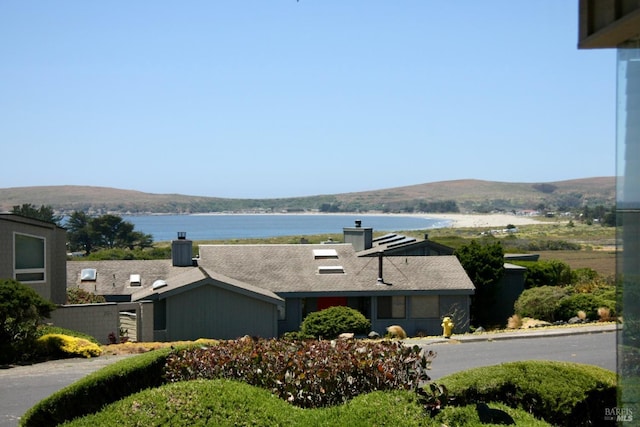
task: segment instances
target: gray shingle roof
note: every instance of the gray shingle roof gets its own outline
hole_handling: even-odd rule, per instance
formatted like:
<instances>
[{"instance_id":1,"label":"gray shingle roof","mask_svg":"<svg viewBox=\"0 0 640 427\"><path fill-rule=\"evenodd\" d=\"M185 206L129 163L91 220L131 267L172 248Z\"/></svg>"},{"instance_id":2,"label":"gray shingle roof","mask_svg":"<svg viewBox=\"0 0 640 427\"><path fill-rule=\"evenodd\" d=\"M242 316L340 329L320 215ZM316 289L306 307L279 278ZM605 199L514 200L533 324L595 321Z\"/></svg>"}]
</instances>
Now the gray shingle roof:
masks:
<instances>
[{"instance_id":1,"label":"gray shingle roof","mask_svg":"<svg viewBox=\"0 0 640 427\"><path fill-rule=\"evenodd\" d=\"M351 244L336 244L314 245L291 244L287 245L200 245L199 267L173 267L170 260L118 261L68 261L67 266L67 287L78 287L102 295L133 295L134 301L157 293L165 293L208 278L231 285L238 291L251 293L259 297L272 298L285 295L340 294L369 294L418 293L433 294L454 293L472 294L475 288L455 256L433 256L383 257L382 276L385 284L378 284L379 262L378 257L358 257ZM83 268L95 268L98 274L95 281L81 281L80 275ZM131 286L129 280L130 274L141 274L141 286ZM316 258L314 250L334 249L338 258L329 256L325 253ZM339 265L345 273L320 273L319 267L330 267L333 272ZM157 291L151 289L154 282L161 279L169 285Z\"/></svg>"},{"instance_id":2,"label":"gray shingle roof","mask_svg":"<svg viewBox=\"0 0 640 427\"><path fill-rule=\"evenodd\" d=\"M351 244L311 245L293 245L200 245L200 265L224 275L258 287L270 290L278 294L343 293L444 293L473 293L474 287L455 256L415 257L383 257L383 278L386 285L377 285L378 271L378 259L370 257L358 257ZM337 259L314 259L314 249L336 249ZM319 266L342 266L345 274L319 274L318 270Z\"/></svg>"},{"instance_id":3,"label":"gray shingle roof","mask_svg":"<svg viewBox=\"0 0 640 427\"><path fill-rule=\"evenodd\" d=\"M67 261L67 288L81 288L102 295L130 295L142 289L150 288L154 281L161 279L165 280L169 277L182 273L191 267L172 267L172 260L124 260L120 261ZM86 268L95 268L97 273L95 281L81 281L81 271ZM141 274L141 286L130 286L129 279L131 274Z\"/></svg>"},{"instance_id":4,"label":"gray shingle roof","mask_svg":"<svg viewBox=\"0 0 640 427\"><path fill-rule=\"evenodd\" d=\"M185 268L176 275L167 278L166 282L166 286L156 289L149 287L138 291L132 295L132 300L136 301L156 296L163 298L182 292L193 286L198 286L206 284L211 284L239 293L269 302L278 304L283 302L282 298L270 291L265 289L256 287L202 268Z\"/></svg>"}]
</instances>

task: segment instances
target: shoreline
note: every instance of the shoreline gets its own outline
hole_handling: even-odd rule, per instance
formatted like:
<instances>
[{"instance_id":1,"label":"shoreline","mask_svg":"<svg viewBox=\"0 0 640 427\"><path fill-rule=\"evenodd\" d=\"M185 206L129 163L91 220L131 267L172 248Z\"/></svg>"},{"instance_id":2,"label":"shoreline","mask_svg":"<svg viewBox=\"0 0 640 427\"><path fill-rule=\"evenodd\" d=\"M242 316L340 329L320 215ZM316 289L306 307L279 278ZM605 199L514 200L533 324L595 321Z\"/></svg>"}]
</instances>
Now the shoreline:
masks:
<instances>
[{"instance_id":1,"label":"shoreline","mask_svg":"<svg viewBox=\"0 0 640 427\"><path fill-rule=\"evenodd\" d=\"M526 225L545 224L549 222L540 220L535 217L521 215L507 214L478 214L456 213L391 213L373 212L367 213L345 212L271 212L268 213L248 212L229 213L228 212L214 212L210 213L202 213L188 214L193 216L237 215L305 215L358 216L366 217L377 216L390 216L413 217L438 220L445 224L434 228L474 228L481 227L504 228L508 225L515 225L513 226Z\"/></svg>"},{"instance_id":2,"label":"shoreline","mask_svg":"<svg viewBox=\"0 0 640 427\"><path fill-rule=\"evenodd\" d=\"M474 228L481 227L504 228L508 225L515 225L513 226L526 225L545 224L549 222L537 219L533 217L509 214L464 214L454 213L450 214L420 214L422 217L434 219L438 219L451 222L446 228Z\"/></svg>"}]
</instances>

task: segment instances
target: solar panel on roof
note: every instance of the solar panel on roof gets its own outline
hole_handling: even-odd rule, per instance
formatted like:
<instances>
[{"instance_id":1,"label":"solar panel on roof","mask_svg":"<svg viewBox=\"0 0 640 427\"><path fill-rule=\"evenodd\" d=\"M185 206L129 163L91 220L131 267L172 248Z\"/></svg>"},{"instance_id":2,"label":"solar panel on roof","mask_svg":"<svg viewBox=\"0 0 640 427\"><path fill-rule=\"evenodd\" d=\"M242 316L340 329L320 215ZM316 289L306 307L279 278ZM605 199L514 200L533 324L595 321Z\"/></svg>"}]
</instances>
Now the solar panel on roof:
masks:
<instances>
[{"instance_id":1,"label":"solar panel on roof","mask_svg":"<svg viewBox=\"0 0 640 427\"><path fill-rule=\"evenodd\" d=\"M406 239L406 236L402 235L395 235L389 238L378 242L379 245L387 244L404 239Z\"/></svg>"},{"instance_id":2,"label":"solar panel on roof","mask_svg":"<svg viewBox=\"0 0 640 427\"><path fill-rule=\"evenodd\" d=\"M404 239L393 243L393 244L388 245L388 248L396 247L399 246L414 242L417 240L414 238L404 238Z\"/></svg>"},{"instance_id":3,"label":"solar panel on roof","mask_svg":"<svg viewBox=\"0 0 640 427\"><path fill-rule=\"evenodd\" d=\"M394 233L390 233L373 239L372 241L375 242L377 242L381 240L385 240L396 236L396 234Z\"/></svg>"}]
</instances>

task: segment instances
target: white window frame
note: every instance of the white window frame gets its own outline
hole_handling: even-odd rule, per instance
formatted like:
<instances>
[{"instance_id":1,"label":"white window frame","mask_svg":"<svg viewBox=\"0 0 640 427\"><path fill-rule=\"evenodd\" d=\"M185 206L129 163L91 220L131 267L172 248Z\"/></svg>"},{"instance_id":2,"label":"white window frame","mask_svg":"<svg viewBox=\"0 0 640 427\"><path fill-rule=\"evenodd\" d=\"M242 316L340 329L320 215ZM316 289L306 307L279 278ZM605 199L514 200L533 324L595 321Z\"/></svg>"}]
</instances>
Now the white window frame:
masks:
<instances>
[{"instance_id":1,"label":"white window frame","mask_svg":"<svg viewBox=\"0 0 640 427\"><path fill-rule=\"evenodd\" d=\"M47 259L47 241L46 237L18 232L13 232L13 278L22 283L46 283ZM17 247L17 236L22 236L30 238L37 239L42 241L42 267L26 268L18 269L16 264L18 260ZM42 274L42 279L34 280L21 280L19 276L24 274Z\"/></svg>"}]
</instances>

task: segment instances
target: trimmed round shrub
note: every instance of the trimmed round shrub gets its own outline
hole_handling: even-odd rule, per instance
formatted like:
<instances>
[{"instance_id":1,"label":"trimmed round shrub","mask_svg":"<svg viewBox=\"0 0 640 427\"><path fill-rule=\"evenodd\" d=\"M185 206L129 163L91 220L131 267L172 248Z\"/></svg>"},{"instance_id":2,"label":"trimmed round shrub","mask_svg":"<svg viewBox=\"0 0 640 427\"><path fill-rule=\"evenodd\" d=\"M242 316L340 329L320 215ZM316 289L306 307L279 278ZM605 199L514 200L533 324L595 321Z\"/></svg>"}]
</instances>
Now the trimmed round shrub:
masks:
<instances>
[{"instance_id":1,"label":"trimmed round shrub","mask_svg":"<svg viewBox=\"0 0 640 427\"><path fill-rule=\"evenodd\" d=\"M514 408L520 408L554 425L571 427L579 425L603 425L606 408L616 407L616 373L596 366L564 362L542 361L523 361L472 369L440 378L439 383L446 386L455 405L467 405L479 402L500 402Z\"/></svg>"},{"instance_id":2,"label":"trimmed round shrub","mask_svg":"<svg viewBox=\"0 0 640 427\"><path fill-rule=\"evenodd\" d=\"M371 323L363 314L356 310L345 306L335 306L316 312L310 313L303 321L301 325L300 332L305 336L328 339L336 338L342 333L366 334L371 328Z\"/></svg>"},{"instance_id":3,"label":"trimmed round shrub","mask_svg":"<svg viewBox=\"0 0 640 427\"><path fill-rule=\"evenodd\" d=\"M588 319L593 320L599 319L598 310L601 307L605 307L609 309L611 314L613 314L615 310L615 301L608 300L597 295L585 293L569 295L560 301L559 302L554 317L561 320L567 320L576 316L579 311L584 311Z\"/></svg>"},{"instance_id":4,"label":"trimmed round shrub","mask_svg":"<svg viewBox=\"0 0 640 427\"><path fill-rule=\"evenodd\" d=\"M37 339L36 344L39 350L39 353L46 357L59 358L63 358L82 357L87 358L99 356L102 352L101 347L85 339L61 334L47 334Z\"/></svg>"},{"instance_id":5,"label":"trimmed round shrub","mask_svg":"<svg viewBox=\"0 0 640 427\"><path fill-rule=\"evenodd\" d=\"M556 317L559 305L562 300L570 295L570 290L566 288L551 286L541 286L539 287L524 290L520 296L516 301L514 305L515 313L522 317L527 317L552 322L559 319Z\"/></svg>"}]
</instances>

